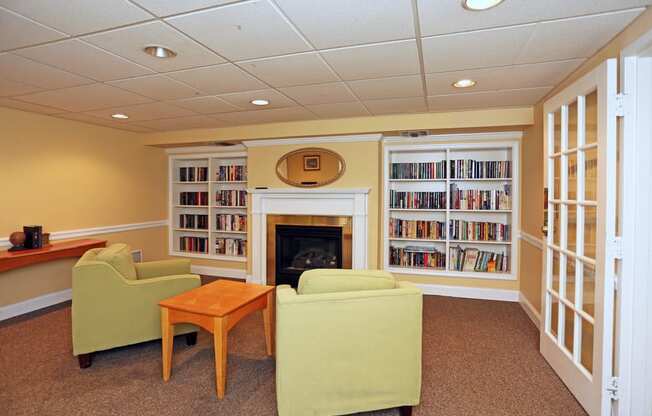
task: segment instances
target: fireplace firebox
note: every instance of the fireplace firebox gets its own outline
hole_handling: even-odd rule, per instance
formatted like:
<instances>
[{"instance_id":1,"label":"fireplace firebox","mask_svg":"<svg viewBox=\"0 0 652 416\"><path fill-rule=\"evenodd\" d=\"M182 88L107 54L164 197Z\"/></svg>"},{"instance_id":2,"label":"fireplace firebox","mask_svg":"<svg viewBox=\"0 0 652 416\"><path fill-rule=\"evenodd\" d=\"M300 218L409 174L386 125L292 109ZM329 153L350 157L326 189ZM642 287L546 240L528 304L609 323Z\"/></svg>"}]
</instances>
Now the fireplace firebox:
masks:
<instances>
[{"instance_id":1,"label":"fireplace firebox","mask_svg":"<svg viewBox=\"0 0 652 416\"><path fill-rule=\"evenodd\" d=\"M301 274L306 270L318 268L342 268L342 227L334 226L280 225L276 224L276 254L275 258L276 284L288 284L296 288Z\"/></svg>"}]
</instances>

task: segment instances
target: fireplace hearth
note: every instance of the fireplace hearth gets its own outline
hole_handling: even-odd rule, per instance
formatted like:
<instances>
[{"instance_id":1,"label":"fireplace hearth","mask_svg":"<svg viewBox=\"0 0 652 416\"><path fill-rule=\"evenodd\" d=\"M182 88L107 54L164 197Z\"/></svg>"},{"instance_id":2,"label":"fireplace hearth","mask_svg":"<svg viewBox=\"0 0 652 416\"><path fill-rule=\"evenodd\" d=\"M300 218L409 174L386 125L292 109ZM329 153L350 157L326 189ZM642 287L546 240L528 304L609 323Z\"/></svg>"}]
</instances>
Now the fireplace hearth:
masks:
<instances>
[{"instance_id":1,"label":"fireplace hearth","mask_svg":"<svg viewBox=\"0 0 652 416\"><path fill-rule=\"evenodd\" d=\"M276 240L275 267L276 285L287 284L297 288L299 277L304 271L317 268L342 268L343 262L343 248L342 242L343 230L341 226L288 225L277 224L275 232Z\"/></svg>"}]
</instances>

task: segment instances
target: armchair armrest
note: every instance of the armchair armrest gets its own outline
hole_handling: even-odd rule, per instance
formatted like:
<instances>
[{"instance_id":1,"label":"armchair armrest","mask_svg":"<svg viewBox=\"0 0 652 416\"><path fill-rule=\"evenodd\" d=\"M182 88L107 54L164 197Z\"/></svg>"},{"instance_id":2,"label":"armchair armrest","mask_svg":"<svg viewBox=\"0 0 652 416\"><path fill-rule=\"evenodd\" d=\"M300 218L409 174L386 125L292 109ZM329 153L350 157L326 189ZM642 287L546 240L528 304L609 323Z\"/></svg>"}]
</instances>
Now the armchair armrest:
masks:
<instances>
[{"instance_id":1,"label":"armchair armrest","mask_svg":"<svg viewBox=\"0 0 652 416\"><path fill-rule=\"evenodd\" d=\"M189 260L185 259L169 259L171 260L151 261L152 262L135 263L136 270L138 279L148 279L153 277L164 276L177 275L190 274L191 270L191 264Z\"/></svg>"}]
</instances>

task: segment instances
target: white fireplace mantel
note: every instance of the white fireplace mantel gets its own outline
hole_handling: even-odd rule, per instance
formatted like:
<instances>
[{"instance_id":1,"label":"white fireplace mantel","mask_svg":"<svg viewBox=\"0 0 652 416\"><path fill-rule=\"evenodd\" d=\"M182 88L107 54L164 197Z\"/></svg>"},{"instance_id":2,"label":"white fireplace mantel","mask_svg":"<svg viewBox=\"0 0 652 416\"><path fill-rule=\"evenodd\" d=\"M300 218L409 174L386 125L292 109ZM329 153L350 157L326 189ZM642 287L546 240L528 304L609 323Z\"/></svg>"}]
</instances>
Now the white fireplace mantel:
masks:
<instances>
[{"instance_id":1,"label":"white fireplace mantel","mask_svg":"<svg viewBox=\"0 0 652 416\"><path fill-rule=\"evenodd\" d=\"M249 189L252 199L251 254L251 276L249 280L253 283L265 284L266 280L267 254L266 240L267 230L267 215L308 215L331 216L352 216L352 269L367 269L368 237L368 198L369 188L327 188L315 189L275 188L273 189Z\"/></svg>"}]
</instances>

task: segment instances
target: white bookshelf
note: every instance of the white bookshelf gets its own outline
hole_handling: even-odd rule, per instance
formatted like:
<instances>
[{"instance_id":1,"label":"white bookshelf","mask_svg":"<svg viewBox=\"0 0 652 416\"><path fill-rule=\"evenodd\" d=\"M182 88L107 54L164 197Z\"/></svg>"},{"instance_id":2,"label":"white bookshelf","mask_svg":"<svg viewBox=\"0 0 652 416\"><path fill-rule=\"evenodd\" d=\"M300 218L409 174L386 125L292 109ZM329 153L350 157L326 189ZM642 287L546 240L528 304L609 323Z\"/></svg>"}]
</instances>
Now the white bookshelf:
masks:
<instances>
[{"instance_id":1,"label":"white bookshelf","mask_svg":"<svg viewBox=\"0 0 652 416\"><path fill-rule=\"evenodd\" d=\"M237 214L247 216L247 207L238 205L222 206L217 204L216 195L222 190L238 190L247 192L247 180L219 180L218 175L220 166L247 166L246 151L226 151L213 153L190 153L170 154L169 159L169 255L186 257L241 262L246 262L246 255L229 255L216 253L216 239L221 238L242 240L246 248L247 230L221 230L217 228L217 214ZM192 229L180 226L180 214L203 214L208 215L207 229ZM208 239L207 252L183 251L180 246L180 237L199 237ZM208 168L207 180L189 182L181 180L180 171L182 167L188 168L203 167ZM208 192L207 205L200 206L181 204L180 199L180 192Z\"/></svg>"},{"instance_id":2,"label":"white bookshelf","mask_svg":"<svg viewBox=\"0 0 652 416\"><path fill-rule=\"evenodd\" d=\"M383 186L384 190L383 207L383 263L386 270L394 273L415 275L508 280L515 280L518 266L518 245L516 241L520 233L519 220L519 148L521 134L512 132L498 133L482 133L420 137L419 139L398 138L388 138L384 140ZM450 263L450 249L458 246L509 255L509 271L487 272L454 270ZM511 186L511 208L490 210L466 209L452 209L450 202L451 184L455 184L459 190L504 190L506 185ZM450 220L459 220L510 224L510 239L506 241L455 240L450 237ZM512 161L511 178L450 178L450 160L471 159L478 161ZM408 246L429 249L435 248L445 256L444 268L413 267L390 264L390 250L391 246L404 248ZM445 233L440 239L391 237L389 224L391 219L438 221L444 223ZM410 192L446 192L446 204L445 209L392 208L390 198L390 190ZM446 177L434 179L395 179L390 176L393 163L440 162L446 160Z\"/></svg>"}]
</instances>

